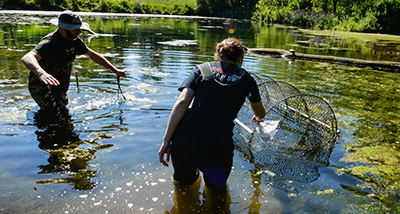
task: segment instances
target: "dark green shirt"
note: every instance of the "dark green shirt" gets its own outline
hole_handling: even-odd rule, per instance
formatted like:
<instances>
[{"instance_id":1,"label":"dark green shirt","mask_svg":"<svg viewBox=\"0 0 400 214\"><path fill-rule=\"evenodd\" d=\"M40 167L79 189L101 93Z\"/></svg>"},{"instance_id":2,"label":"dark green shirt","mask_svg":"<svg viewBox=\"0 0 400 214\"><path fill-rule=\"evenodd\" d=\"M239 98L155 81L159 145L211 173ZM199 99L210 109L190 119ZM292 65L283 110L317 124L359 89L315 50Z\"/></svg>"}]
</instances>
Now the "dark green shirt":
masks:
<instances>
[{"instance_id":1,"label":"dark green shirt","mask_svg":"<svg viewBox=\"0 0 400 214\"><path fill-rule=\"evenodd\" d=\"M74 60L77 55L81 55L87 53L88 49L84 42L79 38L72 40L68 40L64 38L61 34L59 30L49 34L42 38L41 42L32 50L43 58L40 60L45 63L48 62L67 63Z\"/></svg>"}]
</instances>

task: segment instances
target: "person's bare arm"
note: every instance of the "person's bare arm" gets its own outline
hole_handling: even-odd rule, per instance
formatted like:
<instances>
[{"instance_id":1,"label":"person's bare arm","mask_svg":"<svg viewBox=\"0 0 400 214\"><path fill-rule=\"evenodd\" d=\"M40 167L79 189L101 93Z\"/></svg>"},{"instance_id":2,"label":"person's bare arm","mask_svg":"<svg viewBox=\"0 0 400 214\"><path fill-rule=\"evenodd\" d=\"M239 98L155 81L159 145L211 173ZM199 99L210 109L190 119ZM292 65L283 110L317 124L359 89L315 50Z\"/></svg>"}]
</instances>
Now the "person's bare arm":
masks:
<instances>
[{"instance_id":1,"label":"person's bare arm","mask_svg":"<svg viewBox=\"0 0 400 214\"><path fill-rule=\"evenodd\" d=\"M85 55L86 55L94 62L110 70L118 75L118 76L122 77L126 77L126 73L123 71L117 68L113 65L104 57L95 51L94 51L90 49L89 50Z\"/></svg>"},{"instance_id":2,"label":"person's bare arm","mask_svg":"<svg viewBox=\"0 0 400 214\"><path fill-rule=\"evenodd\" d=\"M195 93L192 89L188 88L184 88L182 92L178 98L171 112L163 140L163 142L160 148L158 153L160 162L165 166L169 166L168 165L170 154L170 142L174 133L176 129L186 112L192 100ZM166 155L166 159L164 161L164 159L165 154Z\"/></svg>"},{"instance_id":3,"label":"person's bare arm","mask_svg":"<svg viewBox=\"0 0 400 214\"><path fill-rule=\"evenodd\" d=\"M38 54L32 51L30 51L21 58L21 60L29 70L38 76L39 80L48 85L56 85L54 86L60 85L59 81L49 74L39 65L39 61L41 58L42 57Z\"/></svg>"},{"instance_id":4,"label":"person's bare arm","mask_svg":"<svg viewBox=\"0 0 400 214\"><path fill-rule=\"evenodd\" d=\"M266 115L265 109L262 103L262 101L261 101L254 103L250 102L252 109L255 115L253 116L252 121L253 122L261 122L265 119L264 118Z\"/></svg>"}]
</instances>

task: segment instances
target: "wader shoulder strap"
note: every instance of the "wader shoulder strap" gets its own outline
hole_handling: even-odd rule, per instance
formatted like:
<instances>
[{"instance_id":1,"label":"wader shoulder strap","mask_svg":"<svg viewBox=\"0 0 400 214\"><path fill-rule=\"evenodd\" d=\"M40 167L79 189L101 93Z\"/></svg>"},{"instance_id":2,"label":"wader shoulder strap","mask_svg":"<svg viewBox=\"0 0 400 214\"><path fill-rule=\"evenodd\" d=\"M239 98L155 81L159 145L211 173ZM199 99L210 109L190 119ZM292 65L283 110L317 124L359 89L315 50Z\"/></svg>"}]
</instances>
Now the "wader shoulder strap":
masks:
<instances>
[{"instance_id":1,"label":"wader shoulder strap","mask_svg":"<svg viewBox=\"0 0 400 214\"><path fill-rule=\"evenodd\" d=\"M214 74L212 70L211 66L209 62L208 62L198 65L197 66L201 73L202 77L202 81L205 81L214 79ZM240 79L242 79L243 80L236 82L240 85L246 85L251 78L250 74L244 70L242 69L240 72ZM230 85L228 84L223 84L217 81L216 82L222 85Z\"/></svg>"},{"instance_id":2,"label":"wader shoulder strap","mask_svg":"<svg viewBox=\"0 0 400 214\"><path fill-rule=\"evenodd\" d=\"M201 64L196 66L199 68L199 69L201 73L203 79L201 80L210 80L214 78L210 63L208 62L204 63Z\"/></svg>"}]
</instances>

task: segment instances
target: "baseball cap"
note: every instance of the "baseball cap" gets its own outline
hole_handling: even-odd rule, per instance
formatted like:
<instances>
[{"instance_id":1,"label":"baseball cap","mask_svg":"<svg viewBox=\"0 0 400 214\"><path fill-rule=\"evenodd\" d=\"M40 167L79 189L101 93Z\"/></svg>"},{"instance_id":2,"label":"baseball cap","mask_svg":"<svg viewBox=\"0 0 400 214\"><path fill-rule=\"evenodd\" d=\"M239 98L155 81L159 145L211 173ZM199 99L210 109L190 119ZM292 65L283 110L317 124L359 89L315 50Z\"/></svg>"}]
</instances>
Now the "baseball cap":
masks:
<instances>
[{"instance_id":1,"label":"baseball cap","mask_svg":"<svg viewBox=\"0 0 400 214\"><path fill-rule=\"evenodd\" d=\"M78 15L73 13L73 11L67 10L65 10L56 18L50 20L50 23L64 29L69 30L74 30L79 29L87 31L92 34L97 34L91 30L88 23L82 21L81 17Z\"/></svg>"}]
</instances>

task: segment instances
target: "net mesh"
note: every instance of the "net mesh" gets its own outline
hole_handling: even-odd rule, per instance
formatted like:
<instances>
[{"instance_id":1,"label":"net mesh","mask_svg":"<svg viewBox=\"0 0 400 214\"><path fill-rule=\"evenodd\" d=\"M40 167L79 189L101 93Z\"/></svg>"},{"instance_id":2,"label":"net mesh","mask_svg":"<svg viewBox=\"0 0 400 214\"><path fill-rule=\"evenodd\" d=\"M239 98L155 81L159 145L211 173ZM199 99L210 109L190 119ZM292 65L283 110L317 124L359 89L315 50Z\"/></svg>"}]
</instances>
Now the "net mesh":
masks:
<instances>
[{"instance_id":1,"label":"net mesh","mask_svg":"<svg viewBox=\"0 0 400 214\"><path fill-rule=\"evenodd\" d=\"M259 123L250 122L253 115L254 115L249 102L246 102L238 113L234 130L234 138L236 149L247 159L254 164L257 171L263 173L271 178L280 180L285 179L294 180L304 182L310 182L318 178L318 167L329 165L329 158L335 142L337 134L337 124L334 112L328 103L318 96L303 94L293 86L288 83L280 81L276 81L264 75L260 76L252 74L258 83L263 103L267 113L263 122Z\"/></svg>"}]
</instances>

